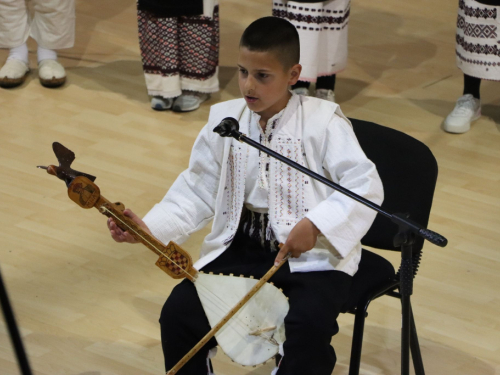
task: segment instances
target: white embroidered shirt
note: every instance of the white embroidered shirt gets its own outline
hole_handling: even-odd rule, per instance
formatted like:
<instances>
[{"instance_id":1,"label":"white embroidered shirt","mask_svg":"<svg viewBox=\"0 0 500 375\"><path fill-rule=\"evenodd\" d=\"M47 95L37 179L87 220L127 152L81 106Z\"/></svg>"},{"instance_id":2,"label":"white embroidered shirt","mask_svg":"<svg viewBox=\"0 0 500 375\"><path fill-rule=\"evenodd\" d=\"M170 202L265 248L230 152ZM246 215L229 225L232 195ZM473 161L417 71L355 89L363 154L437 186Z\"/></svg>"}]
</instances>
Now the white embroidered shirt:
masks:
<instances>
[{"instance_id":1,"label":"white embroidered shirt","mask_svg":"<svg viewBox=\"0 0 500 375\"><path fill-rule=\"evenodd\" d=\"M155 205L143 219L155 237L165 243L173 241L181 244L193 233L213 221L211 233L206 236L201 248L199 260L194 264L198 270L219 256L230 244L237 230L246 195L248 170L249 146L232 138L222 138L212 130L226 117L231 116L239 121L241 133L248 134L252 114L243 99L237 99L212 106L208 123L201 131L194 145L188 169L180 174L161 202ZM339 270L352 275L356 272L361 255L361 239L368 230L377 214L372 210L273 158L269 162L267 195L269 219L272 230L278 241L284 243L293 226L304 217L309 218L321 232L315 248L288 262L292 272ZM323 176L378 204L383 201L383 188L374 164L368 160L359 145L349 122L336 104L315 98L294 95L290 100L274 130L272 138L267 144L270 148Z\"/></svg>"}]
</instances>

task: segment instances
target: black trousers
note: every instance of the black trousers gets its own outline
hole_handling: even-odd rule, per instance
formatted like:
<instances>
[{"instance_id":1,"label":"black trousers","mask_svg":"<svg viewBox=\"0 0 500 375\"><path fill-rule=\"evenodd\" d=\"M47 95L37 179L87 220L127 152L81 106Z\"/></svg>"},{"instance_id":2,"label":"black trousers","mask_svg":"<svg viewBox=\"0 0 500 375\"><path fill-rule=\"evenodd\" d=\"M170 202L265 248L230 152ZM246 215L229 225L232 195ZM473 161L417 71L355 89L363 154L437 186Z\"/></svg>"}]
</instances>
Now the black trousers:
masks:
<instances>
[{"instance_id":1,"label":"black trousers","mask_svg":"<svg viewBox=\"0 0 500 375\"><path fill-rule=\"evenodd\" d=\"M347 297L352 280L351 276L339 271L330 271L299 273L291 273L286 263L270 280L278 287L283 289L284 294L289 298L290 309L285 319L285 328L286 340L283 346L284 354L279 366L278 375L331 375L336 361L335 351L330 344L331 339L338 331L337 317ZM193 283L186 279L175 287L163 307L160 318L162 346L164 354L166 371L170 370L188 351L192 349L211 328L207 319ZM203 272L209 272L249 276L260 278L272 267L276 253L265 252L257 242L239 233L228 249L219 257L203 268ZM213 337L177 374L181 375L207 375L207 354L209 349L217 345L216 341Z\"/></svg>"}]
</instances>

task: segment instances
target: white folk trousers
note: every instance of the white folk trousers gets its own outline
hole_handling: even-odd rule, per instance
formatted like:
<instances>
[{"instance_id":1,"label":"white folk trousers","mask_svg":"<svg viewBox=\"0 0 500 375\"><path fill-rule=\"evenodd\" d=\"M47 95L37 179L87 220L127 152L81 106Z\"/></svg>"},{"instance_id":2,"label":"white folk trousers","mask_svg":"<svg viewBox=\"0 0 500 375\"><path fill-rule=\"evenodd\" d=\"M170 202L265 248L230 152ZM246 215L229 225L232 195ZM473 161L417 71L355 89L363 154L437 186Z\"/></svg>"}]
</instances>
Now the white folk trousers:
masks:
<instances>
[{"instance_id":1,"label":"white folk trousers","mask_svg":"<svg viewBox=\"0 0 500 375\"><path fill-rule=\"evenodd\" d=\"M347 51L348 27L350 12L350 0L337 0L319 1L315 3L303 3L285 0L273 0L273 15L287 20L295 26L298 32L300 41L300 62L302 66L301 81L316 82L318 77L333 75L345 69L347 62Z\"/></svg>"},{"instance_id":2,"label":"white folk trousers","mask_svg":"<svg viewBox=\"0 0 500 375\"><path fill-rule=\"evenodd\" d=\"M25 43L30 35L40 46L47 49L59 49L70 48L74 46L75 24L75 0L0 0L0 48L12 48L17 47ZM29 2L32 2L33 16L29 10Z\"/></svg>"}]
</instances>

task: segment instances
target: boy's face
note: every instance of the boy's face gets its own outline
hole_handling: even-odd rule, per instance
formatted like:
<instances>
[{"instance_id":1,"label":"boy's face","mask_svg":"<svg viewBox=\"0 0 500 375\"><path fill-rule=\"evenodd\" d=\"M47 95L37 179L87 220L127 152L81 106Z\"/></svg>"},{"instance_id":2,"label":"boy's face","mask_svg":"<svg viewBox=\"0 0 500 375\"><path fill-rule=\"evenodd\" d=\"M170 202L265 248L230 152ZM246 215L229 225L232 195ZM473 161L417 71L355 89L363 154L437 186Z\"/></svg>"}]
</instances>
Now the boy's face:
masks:
<instances>
[{"instance_id":1,"label":"boy's face","mask_svg":"<svg viewBox=\"0 0 500 375\"><path fill-rule=\"evenodd\" d=\"M249 108L260 115L264 118L268 119L283 109L288 102L290 95L288 90L289 86L295 84L300 76L301 67L298 63L287 70L273 52L260 52L252 51L242 46L239 51L238 65L239 67L239 88L246 101Z\"/></svg>"}]
</instances>

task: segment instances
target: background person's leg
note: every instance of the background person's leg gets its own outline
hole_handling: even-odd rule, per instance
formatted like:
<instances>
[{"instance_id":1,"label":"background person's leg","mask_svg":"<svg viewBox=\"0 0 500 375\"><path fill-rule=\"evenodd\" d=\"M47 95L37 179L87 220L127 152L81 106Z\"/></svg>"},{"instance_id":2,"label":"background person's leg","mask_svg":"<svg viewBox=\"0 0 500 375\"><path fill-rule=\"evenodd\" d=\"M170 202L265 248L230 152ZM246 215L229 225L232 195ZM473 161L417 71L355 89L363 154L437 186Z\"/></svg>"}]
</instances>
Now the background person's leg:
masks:
<instances>
[{"instance_id":1,"label":"background person's leg","mask_svg":"<svg viewBox=\"0 0 500 375\"><path fill-rule=\"evenodd\" d=\"M151 103L151 107L156 110L166 110L171 108L173 103L174 98L179 96L181 92L179 69L178 34L178 17L159 17L150 11L142 10L138 10L138 23L139 45L141 53L142 63L148 93L152 98Z\"/></svg>"},{"instance_id":2,"label":"background person's leg","mask_svg":"<svg viewBox=\"0 0 500 375\"><path fill-rule=\"evenodd\" d=\"M0 0L0 48L5 48L9 49L23 45L27 41L29 34L29 16L25 0Z\"/></svg>"},{"instance_id":3,"label":"background person's leg","mask_svg":"<svg viewBox=\"0 0 500 375\"><path fill-rule=\"evenodd\" d=\"M0 48L8 48L10 51L6 62L0 70L0 87L9 88L19 86L24 82L29 71L28 58L28 49L26 43L29 33L29 19L28 12L25 0L0 0Z\"/></svg>"},{"instance_id":4,"label":"background person's leg","mask_svg":"<svg viewBox=\"0 0 500 375\"><path fill-rule=\"evenodd\" d=\"M174 101L173 110L179 112L185 112L195 110L215 92L219 90L218 72L219 56L219 6L215 5L211 17L204 15L199 16L179 17L179 52L182 95Z\"/></svg>"},{"instance_id":5,"label":"background person's leg","mask_svg":"<svg viewBox=\"0 0 500 375\"><path fill-rule=\"evenodd\" d=\"M464 74L464 86L463 95L470 94L476 99L480 99L480 91L481 79Z\"/></svg>"},{"instance_id":6,"label":"background person's leg","mask_svg":"<svg viewBox=\"0 0 500 375\"><path fill-rule=\"evenodd\" d=\"M471 125L471 122L477 120L481 115L480 90L481 79L464 74L464 86L463 95L458 99L454 108L444 121L443 126L444 130L450 133L463 133L469 130Z\"/></svg>"},{"instance_id":7,"label":"background person's leg","mask_svg":"<svg viewBox=\"0 0 500 375\"><path fill-rule=\"evenodd\" d=\"M336 79L336 75L335 74L331 75L318 77L316 85L316 97L326 100L330 101L335 102L335 97L334 92Z\"/></svg>"},{"instance_id":8,"label":"background person's leg","mask_svg":"<svg viewBox=\"0 0 500 375\"><path fill-rule=\"evenodd\" d=\"M30 34L37 42L37 44L45 49L54 50L71 48L74 46L75 34L75 0L33 0L34 4L34 15Z\"/></svg>"},{"instance_id":9,"label":"background person's leg","mask_svg":"<svg viewBox=\"0 0 500 375\"><path fill-rule=\"evenodd\" d=\"M66 73L64 68L57 60L57 54L55 50L69 48L73 47L75 38L75 0L34 0L34 15L30 35L37 41L38 45L37 55L39 71L39 78L42 85L48 87L58 87L64 84L66 80Z\"/></svg>"}]
</instances>

